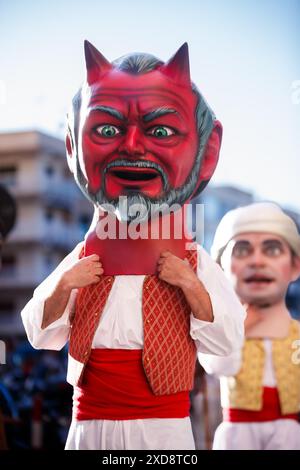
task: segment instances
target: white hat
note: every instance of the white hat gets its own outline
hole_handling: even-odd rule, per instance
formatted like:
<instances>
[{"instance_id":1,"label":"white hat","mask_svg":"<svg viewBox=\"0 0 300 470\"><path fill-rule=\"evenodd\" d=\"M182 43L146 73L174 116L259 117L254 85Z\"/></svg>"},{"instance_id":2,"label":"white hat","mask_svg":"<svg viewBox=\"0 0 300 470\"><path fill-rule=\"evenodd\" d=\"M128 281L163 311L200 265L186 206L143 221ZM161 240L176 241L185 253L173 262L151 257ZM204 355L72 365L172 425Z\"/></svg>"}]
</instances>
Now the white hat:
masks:
<instances>
[{"instance_id":1,"label":"white hat","mask_svg":"<svg viewBox=\"0 0 300 470\"><path fill-rule=\"evenodd\" d=\"M211 250L211 254L214 259L219 262L222 254L227 245L232 238L242 233L251 232L263 232L275 234L283 238L289 245L296 254L300 257L300 236L295 223L292 219L282 211L280 207L273 203L262 203L255 203L229 211L221 220L217 228Z\"/></svg>"}]
</instances>

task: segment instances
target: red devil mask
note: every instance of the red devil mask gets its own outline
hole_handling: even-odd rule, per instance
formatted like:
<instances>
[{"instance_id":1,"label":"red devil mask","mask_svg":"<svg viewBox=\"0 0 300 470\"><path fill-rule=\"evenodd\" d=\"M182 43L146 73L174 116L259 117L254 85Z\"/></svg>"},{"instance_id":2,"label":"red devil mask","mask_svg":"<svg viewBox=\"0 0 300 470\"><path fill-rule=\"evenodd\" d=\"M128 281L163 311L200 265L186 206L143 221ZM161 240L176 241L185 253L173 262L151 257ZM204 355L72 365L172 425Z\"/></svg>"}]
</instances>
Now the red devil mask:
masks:
<instances>
[{"instance_id":1,"label":"red devil mask","mask_svg":"<svg viewBox=\"0 0 300 470\"><path fill-rule=\"evenodd\" d=\"M77 182L84 193L94 204L96 208L103 208L110 217L118 221L118 235L102 239L97 232L101 221L97 210L86 239L85 254L97 253L100 257L106 274L153 274L161 252L168 249L181 258L185 255L185 237L178 240L173 230L167 240L163 237L142 239L128 237L124 240L119 233L132 222L136 225L137 219L142 220L143 228L148 229L150 224L157 224L160 220L156 215L177 204L177 212L180 216L182 206L203 189L211 177L217 164L221 139L221 126L190 79L188 51L187 43L183 45L166 64L148 54L134 53L109 63L96 48L85 41L86 81L73 100L73 110L70 116L68 134L66 143L70 166Z\"/></svg>"},{"instance_id":2,"label":"red devil mask","mask_svg":"<svg viewBox=\"0 0 300 470\"><path fill-rule=\"evenodd\" d=\"M104 207L108 204L117 214L120 220L133 220L129 213L132 205L138 203L144 205L148 219L152 205L166 204L170 206L175 203L182 205L201 191L211 177L217 164L221 139L221 127L190 79L188 51L186 42L166 64L150 55L135 53L121 58L112 63L108 62L98 50L85 40L86 82L73 101L73 118L70 123L70 132L67 137L67 148L71 168L80 187L96 206ZM120 196L127 196L126 212L120 202Z\"/></svg>"}]
</instances>

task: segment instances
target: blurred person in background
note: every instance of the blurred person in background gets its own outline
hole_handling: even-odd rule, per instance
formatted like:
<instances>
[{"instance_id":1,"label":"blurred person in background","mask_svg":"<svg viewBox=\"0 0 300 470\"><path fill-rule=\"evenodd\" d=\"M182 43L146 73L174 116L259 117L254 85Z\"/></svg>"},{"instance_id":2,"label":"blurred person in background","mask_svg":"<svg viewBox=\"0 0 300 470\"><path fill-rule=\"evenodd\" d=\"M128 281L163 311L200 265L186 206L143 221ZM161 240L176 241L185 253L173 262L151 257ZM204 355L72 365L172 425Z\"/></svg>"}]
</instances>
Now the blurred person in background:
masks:
<instances>
[{"instance_id":1,"label":"blurred person in background","mask_svg":"<svg viewBox=\"0 0 300 470\"><path fill-rule=\"evenodd\" d=\"M276 205L271 203L256 203L228 212L222 219L216 231L212 248L212 257L221 265L247 310L244 345L227 357L219 358L214 356L199 354L199 359L207 372L219 376L221 385L221 401L223 409L223 421L216 430L213 448L223 450L237 450L244 449L259 450L300 449L300 428L298 419L300 406L300 337L299 322L292 318L286 306L285 299L289 284L297 279L300 273L300 238L295 222Z\"/></svg>"}]
</instances>

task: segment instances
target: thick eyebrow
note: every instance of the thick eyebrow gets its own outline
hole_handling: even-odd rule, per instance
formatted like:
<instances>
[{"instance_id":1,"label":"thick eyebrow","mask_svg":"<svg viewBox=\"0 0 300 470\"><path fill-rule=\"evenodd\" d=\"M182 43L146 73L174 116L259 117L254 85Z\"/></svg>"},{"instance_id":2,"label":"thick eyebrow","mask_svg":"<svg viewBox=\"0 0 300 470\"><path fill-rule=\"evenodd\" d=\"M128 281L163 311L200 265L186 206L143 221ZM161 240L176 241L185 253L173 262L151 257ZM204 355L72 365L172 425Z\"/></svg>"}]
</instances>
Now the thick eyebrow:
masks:
<instances>
[{"instance_id":1,"label":"thick eyebrow","mask_svg":"<svg viewBox=\"0 0 300 470\"><path fill-rule=\"evenodd\" d=\"M251 243L249 241L245 240L237 240L234 245L234 247L238 245L241 246L239 245L247 246L251 246Z\"/></svg>"},{"instance_id":2,"label":"thick eyebrow","mask_svg":"<svg viewBox=\"0 0 300 470\"><path fill-rule=\"evenodd\" d=\"M148 122L153 120L159 117L169 114L178 114L178 113L175 109L163 107L159 108L158 108L146 114L142 117L143 121L147 123Z\"/></svg>"},{"instance_id":3,"label":"thick eyebrow","mask_svg":"<svg viewBox=\"0 0 300 470\"><path fill-rule=\"evenodd\" d=\"M92 111L99 111L107 114L120 120L125 121L126 119L124 115L119 111L114 108L108 106L98 105L97 106L93 106L89 109Z\"/></svg>"},{"instance_id":4,"label":"thick eyebrow","mask_svg":"<svg viewBox=\"0 0 300 470\"><path fill-rule=\"evenodd\" d=\"M267 246L273 244L273 245L277 245L281 247L283 247L283 243L280 240L276 239L267 239L269 240L264 240L262 244L263 246Z\"/></svg>"}]
</instances>

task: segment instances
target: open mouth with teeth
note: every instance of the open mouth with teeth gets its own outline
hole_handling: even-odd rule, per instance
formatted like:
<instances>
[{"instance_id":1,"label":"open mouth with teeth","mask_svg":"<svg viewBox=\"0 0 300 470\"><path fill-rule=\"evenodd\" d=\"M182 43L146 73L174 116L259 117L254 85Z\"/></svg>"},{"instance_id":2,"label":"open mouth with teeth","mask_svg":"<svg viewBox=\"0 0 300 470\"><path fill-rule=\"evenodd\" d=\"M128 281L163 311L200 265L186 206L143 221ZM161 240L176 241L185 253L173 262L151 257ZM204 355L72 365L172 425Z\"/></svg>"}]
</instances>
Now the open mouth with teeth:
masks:
<instances>
[{"instance_id":1,"label":"open mouth with teeth","mask_svg":"<svg viewBox=\"0 0 300 470\"><path fill-rule=\"evenodd\" d=\"M133 167L129 166L127 167L122 166L118 167L113 167L108 170L105 176L105 186L108 197L116 198L122 195L128 195L132 192L136 193L140 192L145 195L151 197L159 197L163 191L163 182L162 175L155 168Z\"/></svg>"},{"instance_id":2,"label":"open mouth with teeth","mask_svg":"<svg viewBox=\"0 0 300 470\"><path fill-rule=\"evenodd\" d=\"M266 285L271 283L275 280L272 278L260 275L254 275L245 279L244 282L248 284L262 285Z\"/></svg>"},{"instance_id":3,"label":"open mouth with teeth","mask_svg":"<svg viewBox=\"0 0 300 470\"><path fill-rule=\"evenodd\" d=\"M143 168L139 169L125 169L119 170L113 169L111 172L115 177L121 179L125 181L149 181L160 176L158 172L156 170L152 169L146 169Z\"/></svg>"}]
</instances>

